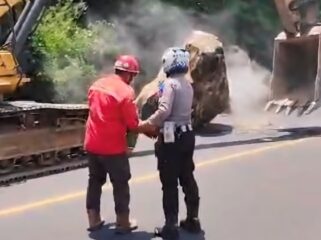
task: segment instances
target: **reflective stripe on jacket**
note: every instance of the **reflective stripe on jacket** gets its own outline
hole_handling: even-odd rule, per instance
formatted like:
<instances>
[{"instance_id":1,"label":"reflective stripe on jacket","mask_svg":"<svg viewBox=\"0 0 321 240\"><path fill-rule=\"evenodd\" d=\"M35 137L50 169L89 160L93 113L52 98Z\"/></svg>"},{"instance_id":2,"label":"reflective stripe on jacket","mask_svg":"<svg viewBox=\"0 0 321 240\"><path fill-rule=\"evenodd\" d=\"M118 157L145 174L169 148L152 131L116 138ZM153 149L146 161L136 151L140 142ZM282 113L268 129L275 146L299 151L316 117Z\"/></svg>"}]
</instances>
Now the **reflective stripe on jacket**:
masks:
<instances>
[{"instance_id":1,"label":"reflective stripe on jacket","mask_svg":"<svg viewBox=\"0 0 321 240\"><path fill-rule=\"evenodd\" d=\"M118 75L112 74L101 78L94 82L89 89L88 93L89 115L87 120L84 144L85 150L96 154L100 154L104 155L124 153L127 149L126 134L127 130L137 128L138 124L138 119L137 108L133 101L135 96L133 89L121 79Z\"/></svg>"}]
</instances>

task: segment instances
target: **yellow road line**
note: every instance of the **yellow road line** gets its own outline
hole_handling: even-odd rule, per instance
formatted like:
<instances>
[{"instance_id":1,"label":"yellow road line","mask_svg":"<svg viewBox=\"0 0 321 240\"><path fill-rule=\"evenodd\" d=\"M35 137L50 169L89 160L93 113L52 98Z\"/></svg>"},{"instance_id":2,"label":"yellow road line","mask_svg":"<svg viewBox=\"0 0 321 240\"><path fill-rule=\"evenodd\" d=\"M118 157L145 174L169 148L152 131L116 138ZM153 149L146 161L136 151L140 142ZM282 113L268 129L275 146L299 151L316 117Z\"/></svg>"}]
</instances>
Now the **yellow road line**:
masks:
<instances>
[{"instance_id":1,"label":"yellow road line","mask_svg":"<svg viewBox=\"0 0 321 240\"><path fill-rule=\"evenodd\" d=\"M80 198L86 196L86 191L80 191L56 197L54 197L31 203L9 208L4 209L0 210L0 217L3 217L24 212L30 210L47 206ZM215 158L200 162L196 164L196 168L200 168L215 164L219 162L230 161L228 160L238 159L247 156L255 155L266 152L270 150L281 148L289 146L292 146L307 140L308 139L298 139L300 140L295 140L274 144L270 146L261 147L253 150L249 150L243 151L233 154L217 158ZM147 182L154 179L158 178L158 172L153 173L134 178L131 180L131 184L135 184ZM103 187L103 190L111 189L111 185L107 185Z\"/></svg>"}]
</instances>

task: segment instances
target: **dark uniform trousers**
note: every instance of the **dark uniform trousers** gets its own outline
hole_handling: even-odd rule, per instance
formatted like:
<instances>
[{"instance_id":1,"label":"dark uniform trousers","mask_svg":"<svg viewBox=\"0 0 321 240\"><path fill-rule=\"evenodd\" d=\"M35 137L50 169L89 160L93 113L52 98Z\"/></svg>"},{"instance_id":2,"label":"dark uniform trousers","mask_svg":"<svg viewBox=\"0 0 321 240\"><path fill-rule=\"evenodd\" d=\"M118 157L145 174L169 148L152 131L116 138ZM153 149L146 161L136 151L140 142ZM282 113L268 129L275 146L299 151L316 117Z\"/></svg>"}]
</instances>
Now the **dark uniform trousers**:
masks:
<instances>
[{"instance_id":1,"label":"dark uniform trousers","mask_svg":"<svg viewBox=\"0 0 321 240\"><path fill-rule=\"evenodd\" d=\"M115 205L115 210L116 214L125 214L129 213L130 192L129 185L129 181L131 177L130 170L129 160L127 154L111 155L106 156L88 153L89 157L89 176L87 193L86 204L87 209L92 209L100 212L100 203L102 191L102 187L106 182L107 175L108 173L113 187L113 194Z\"/></svg>"},{"instance_id":2,"label":"dark uniform trousers","mask_svg":"<svg viewBox=\"0 0 321 240\"><path fill-rule=\"evenodd\" d=\"M193 218L198 217L199 199L199 191L193 172L195 167L194 164L193 157L195 146L195 135L193 131L175 133L175 143L164 143L162 134L158 138L158 140L155 144L155 154L158 160L158 167L160 179L162 184L163 198L163 208L166 220L166 224L176 224L178 221L178 211L179 207L178 192L178 180L185 196L185 201L187 209L187 217Z\"/></svg>"}]
</instances>

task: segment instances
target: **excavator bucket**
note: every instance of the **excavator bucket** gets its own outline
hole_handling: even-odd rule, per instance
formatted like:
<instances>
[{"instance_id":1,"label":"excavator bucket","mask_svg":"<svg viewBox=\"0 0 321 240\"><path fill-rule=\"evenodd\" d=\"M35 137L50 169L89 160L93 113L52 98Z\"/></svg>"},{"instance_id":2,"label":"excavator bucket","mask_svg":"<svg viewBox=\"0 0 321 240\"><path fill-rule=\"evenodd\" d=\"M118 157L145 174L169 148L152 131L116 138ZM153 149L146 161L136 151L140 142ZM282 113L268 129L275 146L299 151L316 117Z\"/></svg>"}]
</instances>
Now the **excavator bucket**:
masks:
<instances>
[{"instance_id":1,"label":"excavator bucket","mask_svg":"<svg viewBox=\"0 0 321 240\"><path fill-rule=\"evenodd\" d=\"M272 75L270 85L270 92L269 101L264 109L268 111L272 109L278 114L285 109L287 116L297 109L297 115L308 114L318 108L320 103L321 59L321 27L317 20L317 12L318 2L313 0L275 0L276 5L285 31L281 33L275 38L274 46Z\"/></svg>"},{"instance_id":2,"label":"excavator bucket","mask_svg":"<svg viewBox=\"0 0 321 240\"><path fill-rule=\"evenodd\" d=\"M307 113L311 113L309 108L318 98L320 89L317 75L318 65L321 59L321 50L320 45L321 39L319 35L311 35L311 36L289 39L281 41L276 40L274 55L273 71L270 88L270 101L266 107L266 110L271 109L274 105L276 113L286 110L286 114L290 114L294 109L298 109L298 114Z\"/></svg>"}]
</instances>

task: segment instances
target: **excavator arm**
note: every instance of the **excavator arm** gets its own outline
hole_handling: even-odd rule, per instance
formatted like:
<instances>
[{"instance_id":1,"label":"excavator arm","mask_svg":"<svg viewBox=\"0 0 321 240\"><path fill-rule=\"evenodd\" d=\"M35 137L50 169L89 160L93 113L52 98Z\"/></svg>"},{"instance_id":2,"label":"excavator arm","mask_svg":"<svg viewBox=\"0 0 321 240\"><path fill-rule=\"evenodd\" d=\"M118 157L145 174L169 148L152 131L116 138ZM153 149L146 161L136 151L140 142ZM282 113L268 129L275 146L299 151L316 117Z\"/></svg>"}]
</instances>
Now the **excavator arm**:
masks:
<instances>
[{"instance_id":1,"label":"excavator arm","mask_svg":"<svg viewBox=\"0 0 321 240\"><path fill-rule=\"evenodd\" d=\"M318 108L320 100L321 83L321 28L319 20L319 4L318 0L275 0L275 4L282 23L284 31L277 36L274 41L273 64L272 75L270 83L270 93L269 100L265 108L267 111L276 107L276 113L286 110L287 116L297 109L298 115L309 114Z\"/></svg>"},{"instance_id":2,"label":"excavator arm","mask_svg":"<svg viewBox=\"0 0 321 240\"><path fill-rule=\"evenodd\" d=\"M19 87L30 81L29 79L25 77L19 66L19 63L22 57L22 53L26 42L30 33L34 29L42 14L45 8L51 3L50 0L0 0L0 27L1 31L0 64L0 96L13 93Z\"/></svg>"},{"instance_id":3,"label":"excavator arm","mask_svg":"<svg viewBox=\"0 0 321 240\"><path fill-rule=\"evenodd\" d=\"M278 0L274 0L275 4L277 10L285 33L288 34L289 37L296 35L297 31L298 33L297 27L297 23L299 20L299 15L294 12L290 10L290 6L291 2L293 5L293 0L281 0L283 1Z\"/></svg>"}]
</instances>

